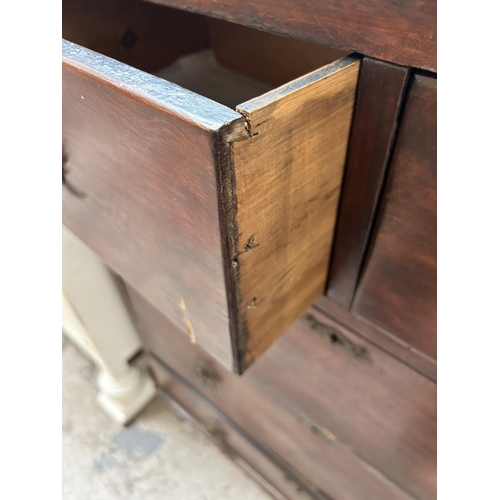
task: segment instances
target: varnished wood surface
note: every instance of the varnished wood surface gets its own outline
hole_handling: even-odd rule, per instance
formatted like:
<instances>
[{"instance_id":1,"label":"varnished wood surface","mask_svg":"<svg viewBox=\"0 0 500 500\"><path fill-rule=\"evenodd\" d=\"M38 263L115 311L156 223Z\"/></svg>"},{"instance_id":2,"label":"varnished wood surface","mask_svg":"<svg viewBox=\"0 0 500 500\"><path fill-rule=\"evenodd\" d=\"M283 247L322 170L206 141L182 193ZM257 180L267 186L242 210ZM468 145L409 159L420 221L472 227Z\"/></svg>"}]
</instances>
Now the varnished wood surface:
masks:
<instances>
[{"instance_id":1,"label":"varnished wood surface","mask_svg":"<svg viewBox=\"0 0 500 500\"><path fill-rule=\"evenodd\" d=\"M404 0L397 2L389 0L361 0L354 2L349 0L306 2L299 0L253 0L252 2L240 0L160 0L152 0L156 3L199 13L277 34L300 39L339 49L358 52L368 56L405 66L412 66L436 72L437 25L436 27L437 9L436 0Z\"/></svg>"},{"instance_id":2,"label":"varnished wood surface","mask_svg":"<svg viewBox=\"0 0 500 500\"><path fill-rule=\"evenodd\" d=\"M228 457L245 471L254 480L260 484L271 497L277 500L331 500L330 496L319 490L310 480L291 468L289 464L264 443L259 442L217 408L178 373L153 355L149 358L161 390L160 394L171 405L173 401L177 409L185 413L187 417L192 419L221 449Z\"/></svg>"},{"instance_id":3,"label":"varnished wood surface","mask_svg":"<svg viewBox=\"0 0 500 500\"><path fill-rule=\"evenodd\" d=\"M404 91L409 73L408 69L364 57L361 69L355 109L343 184L339 216L332 253L328 290L327 295L345 309L349 311L358 280L372 225L375 216L396 129Z\"/></svg>"},{"instance_id":4,"label":"varnished wood surface","mask_svg":"<svg viewBox=\"0 0 500 500\"><path fill-rule=\"evenodd\" d=\"M245 369L270 346L325 289L333 234L344 168L360 63L358 59L348 57L309 74L275 90L238 106L237 110L245 116L250 137L249 141L234 143L233 149L236 220L239 242L235 282L239 282L239 293L242 327L248 331L248 339L243 349L241 363Z\"/></svg>"},{"instance_id":5,"label":"varnished wood surface","mask_svg":"<svg viewBox=\"0 0 500 500\"><path fill-rule=\"evenodd\" d=\"M412 497L395 485L349 446L326 429L319 427L296 411L291 411L279 403L279 399L270 395L252 373L258 362L243 377L239 377L223 368L210 356L197 346L190 345L187 339L163 315L129 287L139 331L143 341L163 361L154 363L155 370L164 390L198 418L209 431L213 429L214 419L190 396L185 395L187 389L183 387L160 364L165 362L207 401L231 423L251 444L235 443L232 435L228 436L229 444L234 451L250 462L251 466L284 494L282 477L276 477L276 470L269 467L269 459L281 469L284 477L307 486L300 497L322 500L408 500ZM248 455L251 447L259 451ZM269 354L278 349L276 345L270 349ZM288 383L297 383L295 375Z\"/></svg>"},{"instance_id":6,"label":"varnished wood surface","mask_svg":"<svg viewBox=\"0 0 500 500\"><path fill-rule=\"evenodd\" d=\"M119 274L131 282L178 324L189 332L194 331L197 339L224 364L231 366L232 362L223 261L220 242L218 185L215 174L217 160L214 150L216 131L228 121L241 119L238 113L147 74L66 42L64 46L63 83L63 146L67 157L66 178L83 196L77 196L63 187L63 222Z\"/></svg>"},{"instance_id":7,"label":"varnished wood surface","mask_svg":"<svg viewBox=\"0 0 500 500\"><path fill-rule=\"evenodd\" d=\"M326 338L323 331L312 331L306 322L299 320L239 379L215 364L201 373L207 373L208 383L195 368L200 359L211 359L200 350L190 349L185 339L168 326L165 319L133 291L129 289L139 322L139 331L146 346L187 379L215 405L255 437L264 439L281 456L293 461L292 465L334 498L399 498L405 494L380 490L384 482L377 486L367 477L362 478L359 471L353 474L348 456L360 458L380 478L388 478L414 498L435 499L436 477L436 385L365 341L341 325L334 323L313 308L308 311L317 321L339 333L351 343L366 350L366 355L357 357L344 347ZM304 443L298 441L297 433L285 423L268 415L269 400L279 403L280 412L293 415L334 451L349 451L348 455L330 456L317 455L309 461Z\"/></svg>"},{"instance_id":8,"label":"varnished wood surface","mask_svg":"<svg viewBox=\"0 0 500 500\"><path fill-rule=\"evenodd\" d=\"M62 37L83 46L144 71L154 73L168 65L180 56L208 47L208 25L205 18L175 9L170 9L147 2L135 0L62 0Z\"/></svg>"},{"instance_id":9,"label":"varnished wood surface","mask_svg":"<svg viewBox=\"0 0 500 500\"><path fill-rule=\"evenodd\" d=\"M436 358L436 324L437 318L436 265L437 196L436 123L437 82L435 78L416 74L412 82L407 102L399 129L378 219L367 261L367 266L362 278L353 303L353 313L400 338L432 358Z\"/></svg>"},{"instance_id":10,"label":"varnished wood surface","mask_svg":"<svg viewBox=\"0 0 500 500\"><path fill-rule=\"evenodd\" d=\"M436 385L427 379L367 342L342 325L335 323L317 311L309 310L315 319L339 332L357 346L366 350L366 356L356 357L340 345L323 338L320 332L312 332L303 321L296 322L278 342L275 349L271 348L255 365L248 375L256 380L277 398L309 419L321 429L325 429L356 450L358 454L367 460L406 491L418 498L425 499L435 499L436 477Z\"/></svg>"},{"instance_id":11,"label":"varnished wood surface","mask_svg":"<svg viewBox=\"0 0 500 500\"><path fill-rule=\"evenodd\" d=\"M437 382L437 365L436 360L429 357L403 341L397 337L385 331L380 329L345 310L335 302L328 297L322 296L315 302L313 307L320 311L331 319L338 323L355 332L360 336L424 376L433 382Z\"/></svg>"}]
</instances>

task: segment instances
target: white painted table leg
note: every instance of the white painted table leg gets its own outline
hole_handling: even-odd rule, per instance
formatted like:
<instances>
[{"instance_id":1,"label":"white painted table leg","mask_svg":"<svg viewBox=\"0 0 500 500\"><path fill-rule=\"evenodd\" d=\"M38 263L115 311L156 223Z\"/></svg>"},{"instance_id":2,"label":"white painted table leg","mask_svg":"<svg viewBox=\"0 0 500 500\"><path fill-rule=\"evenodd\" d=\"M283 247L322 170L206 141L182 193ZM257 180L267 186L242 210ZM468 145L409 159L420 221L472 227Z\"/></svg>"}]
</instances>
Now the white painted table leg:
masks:
<instances>
[{"instance_id":1,"label":"white painted table leg","mask_svg":"<svg viewBox=\"0 0 500 500\"><path fill-rule=\"evenodd\" d=\"M72 340L99 365L101 371L98 378L99 393L97 399L102 408L115 420L124 424L129 422L154 398L156 391L154 383L150 376L129 365L127 360L140 349L140 342L132 323L119 286L116 280L96 254L63 225L63 329Z\"/></svg>"}]
</instances>

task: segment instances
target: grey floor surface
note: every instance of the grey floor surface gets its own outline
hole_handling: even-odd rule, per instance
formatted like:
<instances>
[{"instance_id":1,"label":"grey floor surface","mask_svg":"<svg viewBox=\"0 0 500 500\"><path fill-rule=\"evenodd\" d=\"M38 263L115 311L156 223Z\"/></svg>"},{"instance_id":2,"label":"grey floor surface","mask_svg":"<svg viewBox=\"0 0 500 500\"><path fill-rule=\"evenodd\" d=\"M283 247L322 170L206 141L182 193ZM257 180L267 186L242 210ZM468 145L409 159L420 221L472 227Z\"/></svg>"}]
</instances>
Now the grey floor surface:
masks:
<instances>
[{"instance_id":1,"label":"grey floor surface","mask_svg":"<svg viewBox=\"0 0 500 500\"><path fill-rule=\"evenodd\" d=\"M185 419L158 397L131 426L125 428L114 422L95 403L97 369L67 340L63 338L63 380L62 385L63 403L62 453L63 459L63 500L107 500L122 499L139 500L272 500L267 494L235 465L192 423Z\"/></svg>"}]
</instances>

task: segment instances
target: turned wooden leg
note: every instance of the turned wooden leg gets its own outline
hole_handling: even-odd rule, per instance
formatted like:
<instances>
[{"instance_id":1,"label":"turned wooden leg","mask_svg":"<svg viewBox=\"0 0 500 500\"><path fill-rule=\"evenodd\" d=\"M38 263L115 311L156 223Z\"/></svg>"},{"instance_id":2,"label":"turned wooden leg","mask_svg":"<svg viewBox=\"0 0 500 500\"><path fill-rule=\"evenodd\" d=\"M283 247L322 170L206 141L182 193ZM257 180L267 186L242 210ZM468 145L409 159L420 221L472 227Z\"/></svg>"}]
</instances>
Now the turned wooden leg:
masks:
<instances>
[{"instance_id":1,"label":"turned wooden leg","mask_svg":"<svg viewBox=\"0 0 500 500\"><path fill-rule=\"evenodd\" d=\"M102 261L80 240L63 225L63 330L80 348L97 363L101 370L98 379L99 394L96 399L101 406L112 418L121 423L127 424L154 398L156 391L154 383L149 375L129 365L128 359L141 349L141 344L129 315L119 284Z\"/></svg>"}]
</instances>

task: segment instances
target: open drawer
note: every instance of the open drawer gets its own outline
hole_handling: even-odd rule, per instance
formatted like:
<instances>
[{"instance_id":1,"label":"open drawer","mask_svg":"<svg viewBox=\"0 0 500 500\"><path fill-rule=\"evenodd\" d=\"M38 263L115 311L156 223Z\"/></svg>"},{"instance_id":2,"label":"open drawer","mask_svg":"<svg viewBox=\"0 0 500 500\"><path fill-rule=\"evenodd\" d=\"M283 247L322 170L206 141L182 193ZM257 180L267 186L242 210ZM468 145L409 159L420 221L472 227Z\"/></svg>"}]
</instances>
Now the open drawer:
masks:
<instances>
[{"instance_id":1,"label":"open drawer","mask_svg":"<svg viewBox=\"0 0 500 500\"><path fill-rule=\"evenodd\" d=\"M268 34L141 1L116 0L64 0L63 5L63 119L63 222L140 292L227 367L241 373L324 291L359 70L360 60L339 51Z\"/></svg>"}]
</instances>

